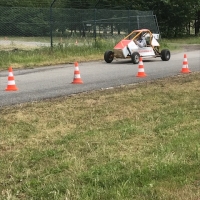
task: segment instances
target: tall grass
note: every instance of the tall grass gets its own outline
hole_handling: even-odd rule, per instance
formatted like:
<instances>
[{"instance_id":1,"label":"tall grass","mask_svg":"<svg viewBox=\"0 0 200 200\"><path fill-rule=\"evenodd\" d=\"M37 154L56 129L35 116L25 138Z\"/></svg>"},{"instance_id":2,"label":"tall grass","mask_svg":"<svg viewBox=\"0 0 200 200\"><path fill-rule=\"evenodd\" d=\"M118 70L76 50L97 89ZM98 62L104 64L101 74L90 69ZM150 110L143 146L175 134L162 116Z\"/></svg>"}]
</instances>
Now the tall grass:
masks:
<instances>
[{"instance_id":1,"label":"tall grass","mask_svg":"<svg viewBox=\"0 0 200 200\"><path fill-rule=\"evenodd\" d=\"M98 40L90 42L85 41L76 43L69 43L65 42L59 43L52 48L46 47L41 48L32 50L25 50L15 49L12 51L0 51L0 69L7 69L11 64L15 68L25 68L35 66L51 65L67 63L71 63L75 61L83 61L103 59L104 52L109 49L113 49L114 41L110 40L109 42L105 40L101 39L96 39Z\"/></svg>"},{"instance_id":2,"label":"tall grass","mask_svg":"<svg viewBox=\"0 0 200 200\"><path fill-rule=\"evenodd\" d=\"M116 43L117 43L123 38L106 38L108 39L97 38L96 41L92 40L82 39L83 38L77 40L72 39L64 40L64 39L57 42L53 48L49 47L43 47L35 49L21 49L15 48L11 50L7 51L0 51L0 70L7 69L10 65L14 68L26 68L36 66L52 65L68 63L72 63L75 61L81 62L80 61L98 60L103 58L104 53L108 50L112 50ZM193 43L194 44L198 44L200 43L198 38L188 38L184 40L182 39L173 41L173 39L169 40L164 39L160 40L161 48L167 48L171 50L176 50L182 48L182 43L189 44ZM181 43L177 43L178 40Z\"/></svg>"},{"instance_id":3,"label":"tall grass","mask_svg":"<svg viewBox=\"0 0 200 200\"><path fill-rule=\"evenodd\" d=\"M197 200L200 196L200 174L199 170L200 164L200 136L199 132L200 124L199 116L200 112L199 98L200 78L199 73L163 79L155 82L142 83L137 85L131 85L103 91L99 91L36 103L28 103L17 106L1 108L0 113L0 187L1 199L27 199L40 200L44 199L59 200L67 199L72 200L86 199L90 200L126 200L143 200L158 199L167 200L171 199L182 200Z\"/></svg>"}]
</instances>

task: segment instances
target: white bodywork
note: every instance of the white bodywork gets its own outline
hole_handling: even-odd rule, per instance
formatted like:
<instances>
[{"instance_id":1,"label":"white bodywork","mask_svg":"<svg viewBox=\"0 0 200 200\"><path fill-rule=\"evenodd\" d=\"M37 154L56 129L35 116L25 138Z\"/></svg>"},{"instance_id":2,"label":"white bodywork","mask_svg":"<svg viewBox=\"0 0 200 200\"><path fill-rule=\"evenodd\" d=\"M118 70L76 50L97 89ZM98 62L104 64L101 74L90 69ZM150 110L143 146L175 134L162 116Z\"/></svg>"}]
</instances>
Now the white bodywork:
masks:
<instances>
[{"instance_id":1,"label":"white bodywork","mask_svg":"<svg viewBox=\"0 0 200 200\"><path fill-rule=\"evenodd\" d=\"M155 56L155 54L153 48L150 46L140 48L138 45L137 46L133 40L121 40L114 48L114 52L116 57L121 58L126 58L126 57L134 52L138 52L142 57L146 57L151 56L149 57ZM159 44L155 38L153 38L152 41L152 45L155 46L159 46Z\"/></svg>"},{"instance_id":2,"label":"white bodywork","mask_svg":"<svg viewBox=\"0 0 200 200\"><path fill-rule=\"evenodd\" d=\"M143 47L141 48L132 41L128 44L128 48L130 49L131 54L135 52L137 52L142 56L154 56L155 54L152 47ZM126 50L126 54L124 54L124 57L127 57L128 55Z\"/></svg>"},{"instance_id":3,"label":"white bodywork","mask_svg":"<svg viewBox=\"0 0 200 200\"><path fill-rule=\"evenodd\" d=\"M134 52L138 52L142 57L155 57L159 54L156 55L156 52L154 51L155 47L159 47L160 46L157 40L159 39L159 34L152 33L147 29L142 29L140 30L136 30L132 32L126 37L119 42L119 43L115 45L114 50L113 48L114 56L117 58L126 58L133 54ZM145 37L145 38L147 45L144 47L142 47L138 46L137 41L139 37Z\"/></svg>"}]
</instances>

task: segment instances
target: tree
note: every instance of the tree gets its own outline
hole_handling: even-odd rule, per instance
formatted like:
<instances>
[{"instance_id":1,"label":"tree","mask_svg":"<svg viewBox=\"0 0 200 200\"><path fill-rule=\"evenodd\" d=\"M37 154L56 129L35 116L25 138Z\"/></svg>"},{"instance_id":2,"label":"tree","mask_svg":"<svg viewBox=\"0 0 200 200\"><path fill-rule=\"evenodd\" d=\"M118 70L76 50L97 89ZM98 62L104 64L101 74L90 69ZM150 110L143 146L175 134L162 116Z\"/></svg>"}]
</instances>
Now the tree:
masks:
<instances>
[{"instance_id":1,"label":"tree","mask_svg":"<svg viewBox=\"0 0 200 200\"><path fill-rule=\"evenodd\" d=\"M189 1L181 0L153 0L149 1L143 0L85 0L57 0L54 5L54 8L65 8L88 9L104 9L127 10L136 10L145 11L152 10L157 17L158 24L163 37L176 37L190 33L188 26L188 24L193 23L195 29L195 33L198 34L200 29L200 0L187 0ZM41 8L43 7L49 9L50 6L53 0L1 0L0 2L0 6L13 7L28 7L35 8L33 7ZM59 29L61 29L64 22L59 24ZM95 20L93 16L91 16L91 20ZM32 19L37 21L37 17ZM1 15L3 19L6 17ZM34 23L33 21L29 22ZM113 23L110 25L113 26ZM117 27L120 29L120 26ZM10 19L12 20L12 16ZM127 26L127 24L124 25Z\"/></svg>"},{"instance_id":2,"label":"tree","mask_svg":"<svg viewBox=\"0 0 200 200\"><path fill-rule=\"evenodd\" d=\"M157 17L157 20L159 25L160 31L163 37L177 37L181 35L188 34L188 29L187 27L190 22L194 19L195 10L193 5L199 1L197 0L190 0L186 2L182 0L151 0L153 1L144 2L146 1L141 1L141 7L145 10L152 10Z\"/></svg>"},{"instance_id":3,"label":"tree","mask_svg":"<svg viewBox=\"0 0 200 200\"><path fill-rule=\"evenodd\" d=\"M0 34L3 35L25 36L43 36L48 35L49 37L49 9L32 8L26 7L28 8L17 8L13 7L13 8L8 7L3 9L0 7L1 14L0 17Z\"/></svg>"}]
</instances>

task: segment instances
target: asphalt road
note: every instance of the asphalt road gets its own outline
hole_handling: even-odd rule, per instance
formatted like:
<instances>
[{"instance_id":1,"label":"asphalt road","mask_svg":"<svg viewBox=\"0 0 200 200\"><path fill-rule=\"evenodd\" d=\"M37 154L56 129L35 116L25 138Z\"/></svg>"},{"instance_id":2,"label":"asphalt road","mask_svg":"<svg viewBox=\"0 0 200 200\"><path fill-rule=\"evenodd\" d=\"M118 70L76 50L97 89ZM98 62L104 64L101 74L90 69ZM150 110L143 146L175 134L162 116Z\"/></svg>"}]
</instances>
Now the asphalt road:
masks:
<instances>
[{"instance_id":1,"label":"asphalt road","mask_svg":"<svg viewBox=\"0 0 200 200\"><path fill-rule=\"evenodd\" d=\"M133 65L129 59L123 60L115 60L109 64L102 61L79 63L79 67L81 78L84 84L72 84L74 77L74 64L70 64L53 66L31 69L13 70L15 81L18 91L5 91L8 83L8 71L0 71L0 106L5 106L27 102L38 101L50 98L63 96L94 90L108 88L127 84L131 84L143 81L147 81L180 74L183 64L183 57L186 52L189 69L192 71L190 72L200 71L200 50L195 50L195 51L172 53L170 61L163 61L159 58L152 58L147 60L143 60L144 70L148 77L142 78L136 77L138 70L138 65Z\"/></svg>"}]
</instances>

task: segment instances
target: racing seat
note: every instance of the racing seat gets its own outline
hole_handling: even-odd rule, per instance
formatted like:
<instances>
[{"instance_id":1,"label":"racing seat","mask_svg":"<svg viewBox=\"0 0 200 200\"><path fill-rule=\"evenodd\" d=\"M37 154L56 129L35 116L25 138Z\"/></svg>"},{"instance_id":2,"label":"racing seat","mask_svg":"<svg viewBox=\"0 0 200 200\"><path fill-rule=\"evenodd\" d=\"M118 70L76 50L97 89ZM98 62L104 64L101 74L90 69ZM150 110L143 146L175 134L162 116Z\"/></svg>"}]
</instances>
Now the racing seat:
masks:
<instances>
[{"instance_id":1,"label":"racing seat","mask_svg":"<svg viewBox=\"0 0 200 200\"><path fill-rule=\"evenodd\" d=\"M150 41L146 41L146 45L147 47L151 46Z\"/></svg>"}]
</instances>

